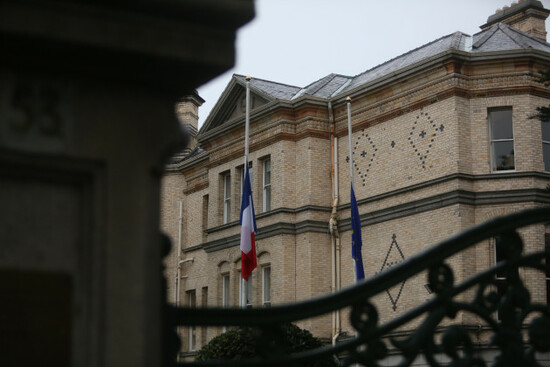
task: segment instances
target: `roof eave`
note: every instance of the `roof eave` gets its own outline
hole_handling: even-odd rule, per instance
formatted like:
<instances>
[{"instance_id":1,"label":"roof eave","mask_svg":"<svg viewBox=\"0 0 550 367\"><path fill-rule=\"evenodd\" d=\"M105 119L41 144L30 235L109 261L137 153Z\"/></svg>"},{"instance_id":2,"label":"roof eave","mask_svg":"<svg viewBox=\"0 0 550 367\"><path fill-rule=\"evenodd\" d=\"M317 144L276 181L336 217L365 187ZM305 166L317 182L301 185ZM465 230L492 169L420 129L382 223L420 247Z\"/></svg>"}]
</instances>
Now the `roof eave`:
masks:
<instances>
[{"instance_id":1,"label":"roof eave","mask_svg":"<svg viewBox=\"0 0 550 367\"><path fill-rule=\"evenodd\" d=\"M514 57L536 57L550 62L550 53L535 49L523 49L485 52L480 52L476 53L453 49L450 49L401 69L394 71L383 76L347 91L338 94L330 99L334 103L344 103L347 97L353 98L364 93L416 73L420 71L451 59L456 59L469 62L480 61L499 60Z\"/></svg>"}]
</instances>

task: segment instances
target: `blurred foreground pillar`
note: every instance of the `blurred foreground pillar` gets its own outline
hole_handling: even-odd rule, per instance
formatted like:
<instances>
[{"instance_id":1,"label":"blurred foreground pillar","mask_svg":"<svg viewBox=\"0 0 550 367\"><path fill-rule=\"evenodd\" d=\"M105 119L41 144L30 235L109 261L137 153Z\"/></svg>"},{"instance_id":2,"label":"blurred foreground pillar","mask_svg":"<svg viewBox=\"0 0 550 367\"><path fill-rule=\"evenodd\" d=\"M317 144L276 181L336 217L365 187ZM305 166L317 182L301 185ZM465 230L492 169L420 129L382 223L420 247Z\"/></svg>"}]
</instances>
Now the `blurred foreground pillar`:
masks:
<instances>
[{"instance_id":1,"label":"blurred foreground pillar","mask_svg":"<svg viewBox=\"0 0 550 367\"><path fill-rule=\"evenodd\" d=\"M2 366L112 366L153 367L162 365L162 321L163 291L160 280L162 252L158 227L159 179L165 157L186 142L173 111L176 100L233 65L235 30L253 17L253 1L202 0L122 1L1 0L0 5L0 358Z\"/></svg>"}]
</instances>

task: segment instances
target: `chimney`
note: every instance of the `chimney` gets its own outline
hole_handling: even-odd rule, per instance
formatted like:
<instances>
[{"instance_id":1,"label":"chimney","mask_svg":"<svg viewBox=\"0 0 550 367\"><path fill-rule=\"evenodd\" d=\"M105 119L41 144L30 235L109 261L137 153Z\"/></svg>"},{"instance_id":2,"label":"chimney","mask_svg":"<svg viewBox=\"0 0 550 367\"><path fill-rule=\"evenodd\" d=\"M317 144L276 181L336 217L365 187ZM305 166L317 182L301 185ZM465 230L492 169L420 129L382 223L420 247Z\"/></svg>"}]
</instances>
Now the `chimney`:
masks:
<instances>
[{"instance_id":1,"label":"chimney","mask_svg":"<svg viewBox=\"0 0 550 367\"><path fill-rule=\"evenodd\" d=\"M496 13L488 17L487 23L479 27L483 30L489 28L495 24L501 22L506 24L532 36L540 39L546 41L546 33L545 19L550 15L550 10L544 8L540 0L519 0L519 2L514 2L509 6L504 6L501 11L499 8Z\"/></svg>"},{"instance_id":2,"label":"chimney","mask_svg":"<svg viewBox=\"0 0 550 367\"><path fill-rule=\"evenodd\" d=\"M190 140L188 145L183 151L178 154L182 158L188 155L196 148L197 144L198 122L198 109L205 101L199 96L197 91L195 89L194 93L183 97L176 104L176 115L182 128L185 129L190 136Z\"/></svg>"}]
</instances>

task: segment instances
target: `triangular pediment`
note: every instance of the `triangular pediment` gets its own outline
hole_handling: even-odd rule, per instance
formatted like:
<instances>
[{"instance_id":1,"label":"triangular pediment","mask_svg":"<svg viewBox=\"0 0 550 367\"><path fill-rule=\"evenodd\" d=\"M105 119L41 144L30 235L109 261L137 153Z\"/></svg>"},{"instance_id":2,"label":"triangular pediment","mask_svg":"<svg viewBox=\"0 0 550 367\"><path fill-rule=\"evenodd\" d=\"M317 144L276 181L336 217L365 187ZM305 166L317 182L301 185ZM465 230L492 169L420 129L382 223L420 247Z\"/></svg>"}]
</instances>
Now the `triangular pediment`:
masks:
<instances>
[{"instance_id":1,"label":"triangular pediment","mask_svg":"<svg viewBox=\"0 0 550 367\"><path fill-rule=\"evenodd\" d=\"M199 135L204 134L228 122L245 116L246 106L246 85L244 79L239 76L233 75L233 77L220 97L200 130ZM251 112L275 99L274 98L250 86L250 102Z\"/></svg>"}]
</instances>

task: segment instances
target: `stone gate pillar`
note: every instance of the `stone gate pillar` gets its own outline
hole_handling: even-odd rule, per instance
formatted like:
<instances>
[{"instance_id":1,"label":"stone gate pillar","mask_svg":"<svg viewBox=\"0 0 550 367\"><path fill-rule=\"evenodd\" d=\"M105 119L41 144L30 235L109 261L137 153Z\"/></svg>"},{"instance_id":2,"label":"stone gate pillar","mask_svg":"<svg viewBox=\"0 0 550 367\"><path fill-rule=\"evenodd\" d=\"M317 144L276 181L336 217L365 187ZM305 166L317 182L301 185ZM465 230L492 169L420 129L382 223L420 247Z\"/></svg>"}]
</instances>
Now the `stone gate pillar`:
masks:
<instances>
[{"instance_id":1,"label":"stone gate pillar","mask_svg":"<svg viewBox=\"0 0 550 367\"><path fill-rule=\"evenodd\" d=\"M0 357L2 366L161 366L164 337L161 329L163 300L160 278L162 249L158 224L159 208L159 179L165 158L185 142L174 113L174 104L179 98L233 65L235 31L253 17L253 1L95 1L4 1L0 2Z\"/></svg>"}]
</instances>

